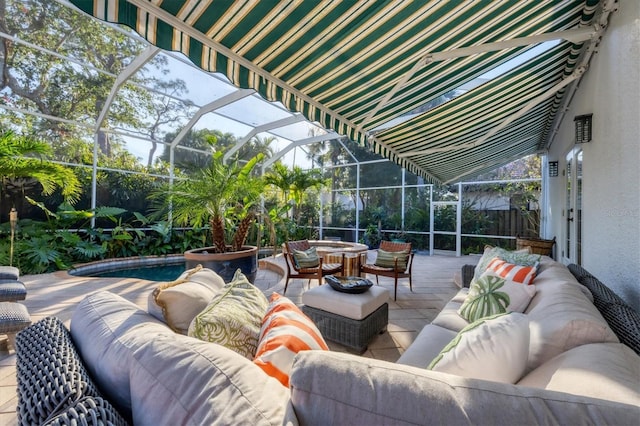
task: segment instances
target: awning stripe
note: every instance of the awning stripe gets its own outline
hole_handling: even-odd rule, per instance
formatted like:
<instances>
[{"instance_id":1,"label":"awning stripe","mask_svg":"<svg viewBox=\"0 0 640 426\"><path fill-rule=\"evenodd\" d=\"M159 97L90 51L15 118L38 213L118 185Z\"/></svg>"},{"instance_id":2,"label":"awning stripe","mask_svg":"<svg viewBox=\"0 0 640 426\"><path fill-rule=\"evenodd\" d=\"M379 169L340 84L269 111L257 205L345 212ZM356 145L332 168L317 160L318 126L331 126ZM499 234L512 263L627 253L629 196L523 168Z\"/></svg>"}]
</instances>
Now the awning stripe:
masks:
<instances>
[{"instance_id":1,"label":"awning stripe","mask_svg":"<svg viewBox=\"0 0 640 426\"><path fill-rule=\"evenodd\" d=\"M462 161L461 153L439 155L437 168L430 156L402 157L403 152L450 146L478 138L541 93L572 73L583 46L563 47L545 63L530 62L536 78L512 74L511 88L488 83L463 96L424 114L375 135L364 133L400 117L469 82L526 50L526 46L453 58L416 67L429 54L589 26L602 4L597 0L572 0L529 2L511 1L365 1L349 2L328 0L312 1L297 0L230 2L207 0L70 0L78 7L100 19L128 25L158 47L182 52L205 70L224 73L237 87L254 89L267 100L281 102L287 107L374 150L428 179L446 179L458 175L468 162L470 170L503 155L499 147L514 144L505 129L487 141L483 149ZM540 134L538 142L542 143L561 104L564 91L560 91L544 110L524 115L545 124L534 126ZM518 152L517 145L505 150L504 155Z\"/></svg>"}]
</instances>

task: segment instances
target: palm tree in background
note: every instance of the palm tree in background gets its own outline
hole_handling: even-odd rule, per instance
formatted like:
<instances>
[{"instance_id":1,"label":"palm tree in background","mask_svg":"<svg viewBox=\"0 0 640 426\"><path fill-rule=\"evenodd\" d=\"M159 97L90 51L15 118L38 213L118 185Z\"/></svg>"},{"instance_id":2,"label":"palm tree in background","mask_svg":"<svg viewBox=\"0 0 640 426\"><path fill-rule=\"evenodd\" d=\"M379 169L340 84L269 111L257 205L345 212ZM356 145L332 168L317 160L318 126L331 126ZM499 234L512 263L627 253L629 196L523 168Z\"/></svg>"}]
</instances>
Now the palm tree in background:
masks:
<instances>
[{"instance_id":1,"label":"palm tree in background","mask_svg":"<svg viewBox=\"0 0 640 426\"><path fill-rule=\"evenodd\" d=\"M30 202L34 202L24 194L39 184L42 189L42 195L49 196L59 189L65 200L71 203L77 202L81 192L81 185L76 176L70 168L46 160L53 153L50 144L32 138L18 135L11 131L0 129L0 199L18 193L27 198ZM6 190L11 187L11 191Z\"/></svg>"}]
</instances>

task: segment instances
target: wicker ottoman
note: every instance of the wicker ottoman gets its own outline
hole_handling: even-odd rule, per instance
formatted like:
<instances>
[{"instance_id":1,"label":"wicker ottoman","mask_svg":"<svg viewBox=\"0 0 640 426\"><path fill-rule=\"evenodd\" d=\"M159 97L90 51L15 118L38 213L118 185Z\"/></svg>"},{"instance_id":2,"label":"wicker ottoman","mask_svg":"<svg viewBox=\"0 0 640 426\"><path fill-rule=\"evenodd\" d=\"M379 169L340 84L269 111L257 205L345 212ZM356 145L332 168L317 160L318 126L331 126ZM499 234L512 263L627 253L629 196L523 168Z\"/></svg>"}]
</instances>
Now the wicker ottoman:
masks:
<instances>
[{"instance_id":1,"label":"wicker ottoman","mask_svg":"<svg viewBox=\"0 0 640 426\"><path fill-rule=\"evenodd\" d=\"M22 300L26 299L27 291L25 285L20 281L8 279L0 279L0 303L5 301L9 302Z\"/></svg>"},{"instance_id":2,"label":"wicker ottoman","mask_svg":"<svg viewBox=\"0 0 640 426\"><path fill-rule=\"evenodd\" d=\"M25 306L19 303L11 302L0 302L0 334L7 334L7 350L11 350L14 346L16 334L31 324L31 319L27 309Z\"/></svg>"},{"instance_id":3,"label":"wicker ottoman","mask_svg":"<svg viewBox=\"0 0 640 426\"><path fill-rule=\"evenodd\" d=\"M385 331L388 323L388 302L389 294L387 289L374 286L364 293L358 294L348 294L335 291L328 285L323 285L306 291L302 296L303 312L311 318L319 329L325 339L338 343L361 353L365 351L372 338Z\"/></svg>"},{"instance_id":4,"label":"wicker ottoman","mask_svg":"<svg viewBox=\"0 0 640 426\"><path fill-rule=\"evenodd\" d=\"M0 279L5 279L18 280L19 276L19 269L15 267L11 266L0 266Z\"/></svg>"}]
</instances>

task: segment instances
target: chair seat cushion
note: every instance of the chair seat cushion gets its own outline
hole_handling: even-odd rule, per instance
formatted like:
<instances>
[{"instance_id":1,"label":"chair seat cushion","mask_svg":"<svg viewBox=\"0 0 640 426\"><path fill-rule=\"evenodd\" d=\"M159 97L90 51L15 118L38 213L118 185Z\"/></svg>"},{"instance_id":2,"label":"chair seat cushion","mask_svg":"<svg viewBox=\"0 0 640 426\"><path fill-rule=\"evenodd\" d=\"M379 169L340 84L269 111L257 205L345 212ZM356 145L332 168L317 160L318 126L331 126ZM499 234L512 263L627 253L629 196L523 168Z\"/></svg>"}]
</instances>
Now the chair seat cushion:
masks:
<instances>
[{"instance_id":1,"label":"chair seat cushion","mask_svg":"<svg viewBox=\"0 0 640 426\"><path fill-rule=\"evenodd\" d=\"M328 263L322 265L322 269L324 273L328 273L335 272L341 270L342 266L340 263ZM315 268L302 268L298 269L299 274L300 273L315 273L319 270L316 266Z\"/></svg>"},{"instance_id":2,"label":"chair seat cushion","mask_svg":"<svg viewBox=\"0 0 640 426\"><path fill-rule=\"evenodd\" d=\"M384 267L379 266L374 264L366 264L362 266L362 270L366 272L376 273L381 272L390 272L388 273L394 272L394 268Z\"/></svg>"}]
</instances>

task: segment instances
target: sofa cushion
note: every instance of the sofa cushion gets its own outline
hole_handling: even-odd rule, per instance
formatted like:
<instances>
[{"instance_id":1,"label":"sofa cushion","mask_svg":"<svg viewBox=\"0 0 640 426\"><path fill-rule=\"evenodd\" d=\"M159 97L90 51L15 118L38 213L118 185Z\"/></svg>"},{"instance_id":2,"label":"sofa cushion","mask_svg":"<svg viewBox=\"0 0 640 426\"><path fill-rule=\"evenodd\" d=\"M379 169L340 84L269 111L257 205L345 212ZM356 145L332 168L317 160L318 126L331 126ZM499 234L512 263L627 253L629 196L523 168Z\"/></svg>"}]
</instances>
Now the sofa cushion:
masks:
<instances>
[{"instance_id":1,"label":"sofa cushion","mask_svg":"<svg viewBox=\"0 0 640 426\"><path fill-rule=\"evenodd\" d=\"M136 349L151 338L157 338L163 335L174 337L176 334L164 324L122 297L106 291L100 291L87 296L79 303L72 315L70 331L76 346L87 368L107 397L124 413L130 412L131 406L130 384L129 377L133 354Z\"/></svg>"},{"instance_id":2,"label":"sofa cushion","mask_svg":"<svg viewBox=\"0 0 640 426\"><path fill-rule=\"evenodd\" d=\"M181 335L161 335L148 340L135 351L130 371L132 414L134 424L159 425L201 425L224 424L268 425L281 425L290 392L244 357L222 346Z\"/></svg>"},{"instance_id":3,"label":"sofa cushion","mask_svg":"<svg viewBox=\"0 0 640 426\"><path fill-rule=\"evenodd\" d=\"M335 425L424 424L462 425L567 424L637 424L638 407L619 403L533 388L466 378L438 372L335 352L304 351L296 356L291 375L291 402L300 424Z\"/></svg>"},{"instance_id":4,"label":"sofa cushion","mask_svg":"<svg viewBox=\"0 0 640 426\"><path fill-rule=\"evenodd\" d=\"M461 317L458 311L462 305L462 301L458 302L453 300L448 302L442 310L431 323L432 324L451 330L457 333L465 327L469 325L468 321ZM455 300L459 300L457 296Z\"/></svg>"},{"instance_id":5,"label":"sofa cushion","mask_svg":"<svg viewBox=\"0 0 640 426\"><path fill-rule=\"evenodd\" d=\"M616 343L585 344L569 350L551 359L521 379L518 384L524 386L528 386L615 401L640 406L640 356L623 344Z\"/></svg>"},{"instance_id":6,"label":"sofa cushion","mask_svg":"<svg viewBox=\"0 0 640 426\"><path fill-rule=\"evenodd\" d=\"M540 261L541 257L540 255L530 254L530 248L512 251L498 247L494 247L486 245L483 254L477 264L475 270L473 279L478 279L487 268L488 264L496 257L510 263L525 266L533 266Z\"/></svg>"},{"instance_id":7,"label":"sofa cushion","mask_svg":"<svg viewBox=\"0 0 640 426\"><path fill-rule=\"evenodd\" d=\"M583 291L584 287L578 283L565 266L557 262L551 262L545 267L536 278L536 293L525 312L529 316L531 336L529 360L527 371L531 371L550 359L574 347L591 343L601 343L605 342L618 343L618 339L596 308Z\"/></svg>"},{"instance_id":8,"label":"sofa cushion","mask_svg":"<svg viewBox=\"0 0 640 426\"><path fill-rule=\"evenodd\" d=\"M328 347L321 333L311 319L306 316L290 299L275 293L271 297L271 302L261 327L258 348L254 362L269 375L277 379L286 387L289 383L289 374L294 357L298 352L308 350L328 350Z\"/></svg>"},{"instance_id":9,"label":"sofa cushion","mask_svg":"<svg viewBox=\"0 0 640 426\"><path fill-rule=\"evenodd\" d=\"M496 276L494 272L488 269L478 280L474 280L470 286L467 297L462 304L458 312L463 318L470 322L478 320L484 317L507 312L524 312L536 290L534 285L528 285Z\"/></svg>"},{"instance_id":10,"label":"sofa cushion","mask_svg":"<svg viewBox=\"0 0 640 426\"><path fill-rule=\"evenodd\" d=\"M536 273L536 267L538 263L532 266L526 266L509 263L497 257L488 264L486 272L491 271L496 275L509 280L528 285L533 283Z\"/></svg>"},{"instance_id":11,"label":"sofa cushion","mask_svg":"<svg viewBox=\"0 0 640 426\"><path fill-rule=\"evenodd\" d=\"M521 378L525 370L529 347L529 322L525 314L511 313L491 316L475 322L461 330L457 335L432 361L427 368L436 371L444 372L464 377L475 378L507 383L514 383Z\"/></svg>"},{"instance_id":12,"label":"sofa cushion","mask_svg":"<svg viewBox=\"0 0 640 426\"><path fill-rule=\"evenodd\" d=\"M213 271L198 265L197 267L186 271L172 282L160 284L150 295L148 301L148 312L155 317L165 322L175 331L182 334L187 334L188 327L195 316L204 309L214 296L225 284L223 279Z\"/></svg>"},{"instance_id":13,"label":"sofa cushion","mask_svg":"<svg viewBox=\"0 0 640 426\"><path fill-rule=\"evenodd\" d=\"M68 330L58 318L48 316L20 332L16 338L16 350L17 364L16 375L19 399L17 411L19 424L45 424L55 418L61 424L71 424L71 419L93 418L103 422L117 425L126 423L122 416L104 399L89 375L74 345Z\"/></svg>"},{"instance_id":14,"label":"sofa cushion","mask_svg":"<svg viewBox=\"0 0 640 426\"><path fill-rule=\"evenodd\" d=\"M243 273L238 269L234 275L232 281L225 285L222 289L210 302L203 311L194 317L188 331L188 335L202 340L222 345L252 360L256 353L262 320L267 310L268 302L262 291L250 283Z\"/></svg>"},{"instance_id":15,"label":"sofa cushion","mask_svg":"<svg viewBox=\"0 0 640 426\"><path fill-rule=\"evenodd\" d=\"M421 331L409 347L405 350L397 361L398 364L403 364L426 369L433 359L439 355L440 351L456 337L457 332L432 324L427 324Z\"/></svg>"}]
</instances>

